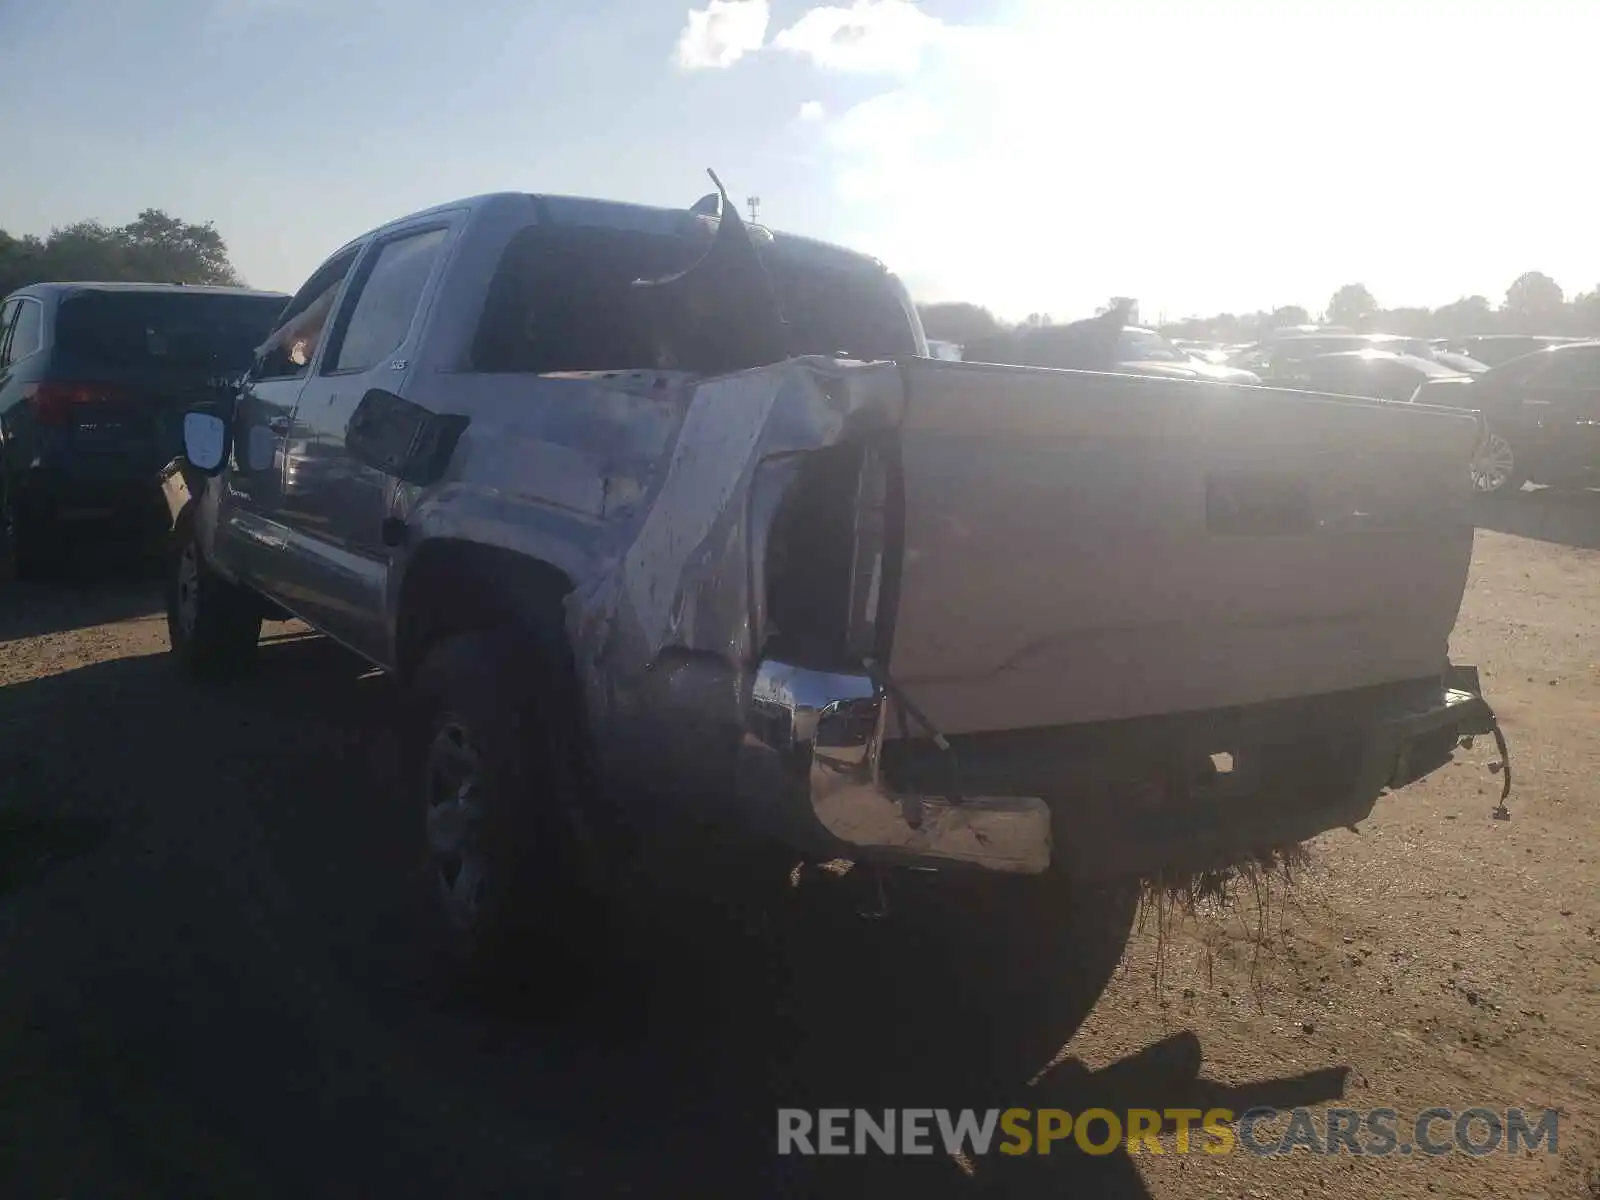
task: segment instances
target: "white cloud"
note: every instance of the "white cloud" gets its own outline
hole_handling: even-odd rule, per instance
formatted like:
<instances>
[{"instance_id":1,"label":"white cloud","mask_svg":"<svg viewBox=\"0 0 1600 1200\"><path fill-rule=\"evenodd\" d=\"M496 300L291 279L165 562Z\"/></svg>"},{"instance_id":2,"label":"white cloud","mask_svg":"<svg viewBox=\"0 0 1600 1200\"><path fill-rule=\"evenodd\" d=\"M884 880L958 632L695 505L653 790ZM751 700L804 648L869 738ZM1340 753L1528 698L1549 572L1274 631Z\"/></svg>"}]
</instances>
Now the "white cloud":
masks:
<instances>
[{"instance_id":1,"label":"white cloud","mask_svg":"<svg viewBox=\"0 0 1600 1200\"><path fill-rule=\"evenodd\" d=\"M798 111L798 119L803 122L819 122L826 116L823 104L818 101L812 100L802 103Z\"/></svg>"},{"instance_id":2,"label":"white cloud","mask_svg":"<svg viewBox=\"0 0 1600 1200\"><path fill-rule=\"evenodd\" d=\"M806 11L793 25L774 36L773 47L805 56L825 69L856 73L909 73L916 70L927 47L947 28L942 21L925 13L910 0L856 0L850 7L822 6Z\"/></svg>"},{"instance_id":3,"label":"white cloud","mask_svg":"<svg viewBox=\"0 0 1600 1200\"><path fill-rule=\"evenodd\" d=\"M760 49L764 43L770 16L769 0L709 0L704 8L690 10L676 46L675 59L680 67L690 70L727 68L749 53Z\"/></svg>"}]
</instances>

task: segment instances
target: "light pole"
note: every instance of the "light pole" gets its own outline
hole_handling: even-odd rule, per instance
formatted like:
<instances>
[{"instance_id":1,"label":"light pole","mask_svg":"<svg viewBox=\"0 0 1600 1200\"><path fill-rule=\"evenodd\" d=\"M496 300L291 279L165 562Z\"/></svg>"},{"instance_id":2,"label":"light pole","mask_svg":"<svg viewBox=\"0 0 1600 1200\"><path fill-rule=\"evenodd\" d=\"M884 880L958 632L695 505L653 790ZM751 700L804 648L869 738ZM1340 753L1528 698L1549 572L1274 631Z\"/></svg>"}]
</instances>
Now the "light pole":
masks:
<instances>
[{"instance_id":1,"label":"light pole","mask_svg":"<svg viewBox=\"0 0 1600 1200\"><path fill-rule=\"evenodd\" d=\"M751 196L747 198L747 203L750 213L750 219L752 224L758 224L758 210L761 202L759 196Z\"/></svg>"}]
</instances>

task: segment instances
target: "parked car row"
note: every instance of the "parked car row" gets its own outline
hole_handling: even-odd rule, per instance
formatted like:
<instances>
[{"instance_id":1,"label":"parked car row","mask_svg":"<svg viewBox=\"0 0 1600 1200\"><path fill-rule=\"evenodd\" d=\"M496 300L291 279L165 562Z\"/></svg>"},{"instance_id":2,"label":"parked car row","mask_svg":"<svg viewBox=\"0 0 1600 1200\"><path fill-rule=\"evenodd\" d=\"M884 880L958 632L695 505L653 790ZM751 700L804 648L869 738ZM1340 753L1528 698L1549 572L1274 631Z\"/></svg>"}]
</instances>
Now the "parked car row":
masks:
<instances>
[{"instance_id":1,"label":"parked car row","mask_svg":"<svg viewBox=\"0 0 1600 1200\"><path fill-rule=\"evenodd\" d=\"M1569 344L1584 340L1570 337L1515 334L1496 334L1471 336L1451 339L1435 339L1432 344L1439 350L1464 355L1489 366L1498 366L1520 356L1554 346Z\"/></svg>"},{"instance_id":2,"label":"parked car row","mask_svg":"<svg viewBox=\"0 0 1600 1200\"><path fill-rule=\"evenodd\" d=\"M1475 490L1485 497L1510 495L1528 481L1561 486L1594 484L1600 456L1600 343L1562 336L1501 334L1429 339L1382 333L1363 333L1337 326L1296 326L1273 330L1257 342L1236 347L1190 339L1168 340L1157 331L1126 325L1116 340L1116 350L1103 363L1084 358L1083 341L1094 321L1019 330L970 348L964 355L1033 366L1108 369L1131 374L1254 383L1319 392L1481 410L1486 429L1469 468Z\"/></svg>"},{"instance_id":3,"label":"parked car row","mask_svg":"<svg viewBox=\"0 0 1600 1200\"><path fill-rule=\"evenodd\" d=\"M963 360L1066 369L1100 369L1145 376L1206 380L1231 383L1261 383L1260 377L1250 370L1193 355L1152 329L1131 325L1105 325L1111 314L1086 321L1032 327L1011 331L964 348Z\"/></svg>"}]
</instances>

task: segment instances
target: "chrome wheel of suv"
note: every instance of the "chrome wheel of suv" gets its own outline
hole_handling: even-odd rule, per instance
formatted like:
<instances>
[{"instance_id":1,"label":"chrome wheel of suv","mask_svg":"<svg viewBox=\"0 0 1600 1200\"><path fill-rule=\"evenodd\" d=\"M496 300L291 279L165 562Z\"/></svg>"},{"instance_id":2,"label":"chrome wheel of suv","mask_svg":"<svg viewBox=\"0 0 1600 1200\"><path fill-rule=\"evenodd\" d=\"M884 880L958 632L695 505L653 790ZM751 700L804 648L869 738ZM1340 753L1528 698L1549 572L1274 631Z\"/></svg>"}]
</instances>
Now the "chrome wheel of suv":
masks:
<instances>
[{"instance_id":1,"label":"chrome wheel of suv","mask_svg":"<svg viewBox=\"0 0 1600 1200\"><path fill-rule=\"evenodd\" d=\"M1514 482L1517 478L1515 454L1509 442L1500 434L1490 431L1479 444L1470 463L1472 483L1475 491L1482 494L1495 494L1515 490Z\"/></svg>"}]
</instances>

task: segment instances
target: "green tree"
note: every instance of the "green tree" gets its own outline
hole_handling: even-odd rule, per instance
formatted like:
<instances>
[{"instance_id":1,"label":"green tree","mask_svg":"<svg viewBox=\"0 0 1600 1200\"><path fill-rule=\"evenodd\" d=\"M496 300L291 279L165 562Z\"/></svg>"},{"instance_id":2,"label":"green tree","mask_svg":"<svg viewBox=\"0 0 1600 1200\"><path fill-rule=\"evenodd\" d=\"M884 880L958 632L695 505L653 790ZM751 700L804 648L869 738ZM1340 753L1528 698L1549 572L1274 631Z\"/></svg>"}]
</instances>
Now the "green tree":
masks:
<instances>
[{"instance_id":1,"label":"green tree","mask_svg":"<svg viewBox=\"0 0 1600 1200\"><path fill-rule=\"evenodd\" d=\"M1424 307L1406 307L1379 311L1374 318L1374 327L1384 332L1412 337L1426 337L1430 335L1433 325L1433 311Z\"/></svg>"},{"instance_id":2,"label":"green tree","mask_svg":"<svg viewBox=\"0 0 1600 1200\"><path fill-rule=\"evenodd\" d=\"M242 282L228 258L226 243L211 223L187 223L160 210L146 209L130 224L114 228L90 219L55 228L43 239L31 236L17 237L0 230L0 295L31 283L74 280L179 282L199 284L237 284Z\"/></svg>"},{"instance_id":3,"label":"green tree","mask_svg":"<svg viewBox=\"0 0 1600 1200\"><path fill-rule=\"evenodd\" d=\"M965 302L945 302L919 305L918 310L927 336L932 339L955 342L962 345L997 335L1005 328L988 310L976 304Z\"/></svg>"},{"instance_id":4,"label":"green tree","mask_svg":"<svg viewBox=\"0 0 1600 1200\"><path fill-rule=\"evenodd\" d=\"M1096 310L1096 315L1108 315L1114 311L1120 311L1123 315L1124 324L1137 326L1139 322L1139 313L1138 302L1135 298L1120 296L1112 296L1107 303Z\"/></svg>"},{"instance_id":5,"label":"green tree","mask_svg":"<svg viewBox=\"0 0 1600 1200\"><path fill-rule=\"evenodd\" d=\"M1379 308L1376 300L1364 284L1352 283L1343 286L1335 292L1329 303L1327 314L1329 323L1358 329L1364 326L1368 320Z\"/></svg>"},{"instance_id":6,"label":"green tree","mask_svg":"<svg viewBox=\"0 0 1600 1200\"><path fill-rule=\"evenodd\" d=\"M1503 310L1515 325L1530 328L1547 325L1560 319L1565 303L1564 293L1554 279L1538 271L1529 271L1518 277L1508 288Z\"/></svg>"},{"instance_id":7,"label":"green tree","mask_svg":"<svg viewBox=\"0 0 1600 1200\"><path fill-rule=\"evenodd\" d=\"M1481 295L1473 295L1461 298L1434 311L1429 324L1431 331L1440 336L1465 336L1492 332L1495 327L1495 316L1487 298Z\"/></svg>"},{"instance_id":8,"label":"green tree","mask_svg":"<svg viewBox=\"0 0 1600 1200\"><path fill-rule=\"evenodd\" d=\"M1273 328L1282 328L1310 324L1311 319L1306 309L1297 305L1290 305L1277 308L1272 312L1269 325Z\"/></svg>"},{"instance_id":9,"label":"green tree","mask_svg":"<svg viewBox=\"0 0 1600 1200\"><path fill-rule=\"evenodd\" d=\"M123 248L128 266L144 278L198 284L238 285L241 281L229 260L226 244L212 223L187 223L160 210L146 209L132 222L114 231L114 238Z\"/></svg>"},{"instance_id":10,"label":"green tree","mask_svg":"<svg viewBox=\"0 0 1600 1200\"><path fill-rule=\"evenodd\" d=\"M1572 313L1571 327L1574 332L1582 336L1600 336L1600 285L1591 292L1581 293L1573 298L1570 305Z\"/></svg>"}]
</instances>

